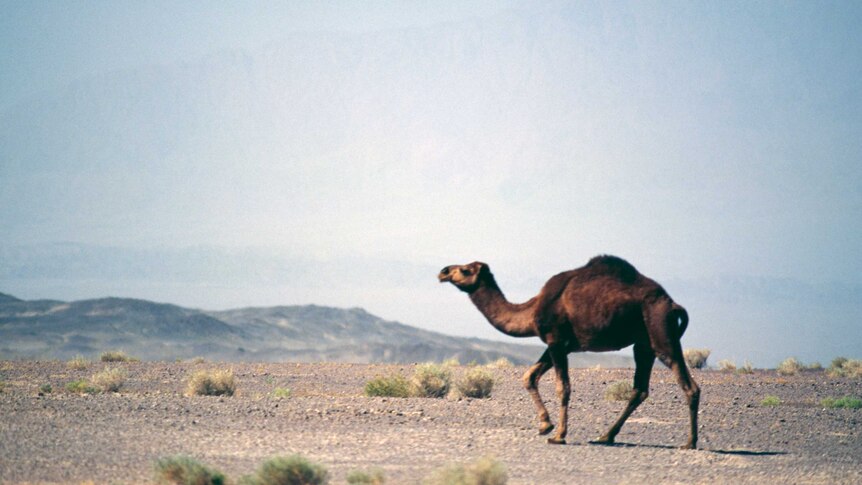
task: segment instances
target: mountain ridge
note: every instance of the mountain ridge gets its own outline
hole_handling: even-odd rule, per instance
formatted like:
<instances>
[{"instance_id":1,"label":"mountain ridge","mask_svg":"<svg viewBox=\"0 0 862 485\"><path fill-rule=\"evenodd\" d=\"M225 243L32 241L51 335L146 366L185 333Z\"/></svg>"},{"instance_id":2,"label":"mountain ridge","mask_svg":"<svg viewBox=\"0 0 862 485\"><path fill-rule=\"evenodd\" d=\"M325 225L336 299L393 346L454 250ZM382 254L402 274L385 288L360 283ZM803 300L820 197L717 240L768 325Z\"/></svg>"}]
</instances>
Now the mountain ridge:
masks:
<instances>
[{"instance_id":1,"label":"mountain ridge","mask_svg":"<svg viewBox=\"0 0 862 485\"><path fill-rule=\"evenodd\" d=\"M201 357L215 361L326 361L368 363L407 363L455 358L460 361L484 363L503 358L520 365L533 363L544 350L539 345L528 345L452 336L383 319L360 308L339 308L314 305L251 307L218 311L208 311L139 299L111 297L66 302L54 300L22 300L0 292L0 357L66 359L79 355L95 357L103 351L117 349L144 360L169 360ZM572 366L628 366L630 360L618 355L581 355L572 356Z\"/></svg>"}]
</instances>

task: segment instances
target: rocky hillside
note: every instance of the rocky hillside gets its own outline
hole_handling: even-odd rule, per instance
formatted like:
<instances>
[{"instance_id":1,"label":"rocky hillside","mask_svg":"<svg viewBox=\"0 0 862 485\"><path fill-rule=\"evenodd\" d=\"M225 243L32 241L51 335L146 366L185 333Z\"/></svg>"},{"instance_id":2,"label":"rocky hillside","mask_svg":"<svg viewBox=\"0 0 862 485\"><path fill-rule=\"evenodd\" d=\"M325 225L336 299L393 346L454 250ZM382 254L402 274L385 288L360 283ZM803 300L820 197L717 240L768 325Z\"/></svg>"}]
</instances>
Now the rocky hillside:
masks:
<instances>
[{"instance_id":1,"label":"rocky hillside","mask_svg":"<svg viewBox=\"0 0 862 485\"><path fill-rule=\"evenodd\" d=\"M536 340L532 346L444 335L385 320L358 308L343 309L311 305L252 308L210 312L141 300L112 298L66 302L50 300L25 301L0 293L0 358L66 359L79 355L94 357L106 350L118 349L145 360L165 360L184 359L198 356L217 361L316 361L408 363L456 358L463 362L476 361L482 363L504 357L517 364L532 363L543 351ZM613 355L582 355L572 356L572 366L626 366L629 360Z\"/></svg>"}]
</instances>

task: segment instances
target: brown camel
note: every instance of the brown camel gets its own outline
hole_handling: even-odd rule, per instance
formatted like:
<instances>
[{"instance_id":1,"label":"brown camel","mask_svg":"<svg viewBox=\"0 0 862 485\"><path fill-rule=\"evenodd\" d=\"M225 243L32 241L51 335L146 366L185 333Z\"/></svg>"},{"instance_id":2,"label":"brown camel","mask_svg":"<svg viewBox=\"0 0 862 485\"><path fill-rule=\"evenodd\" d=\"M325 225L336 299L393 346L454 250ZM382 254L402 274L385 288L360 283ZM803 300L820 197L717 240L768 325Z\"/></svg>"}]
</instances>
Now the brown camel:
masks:
<instances>
[{"instance_id":1,"label":"brown camel","mask_svg":"<svg viewBox=\"0 0 862 485\"><path fill-rule=\"evenodd\" d=\"M473 303L494 327L505 334L516 337L539 337L548 347L537 362L524 374L523 381L538 410L540 435L548 434L554 427L538 391L538 383L543 374L553 366L557 380L556 391L561 403L558 429L555 437L547 439L549 443L564 444L567 431L568 404L571 392L568 369L568 354L572 352L618 350L633 344L635 361L634 388L627 406L615 424L602 436L591 443L611 445L627 418L648 396L651 370L656 356L673 371L687 398L690 415L690 436L683 448L694 449L697 441L697 418L700 390L687 369L680 341L688 322L688 314L683 307L675 303L658 283L642 275L630 264L623 259L611 256L596 256L584 267L561 273L549 279L538 295L521 304L514 304L507 301L486 264L479 262L444 267L438 276L439 282L450 282L469 295Z\"/></svg>"}]
</instances>

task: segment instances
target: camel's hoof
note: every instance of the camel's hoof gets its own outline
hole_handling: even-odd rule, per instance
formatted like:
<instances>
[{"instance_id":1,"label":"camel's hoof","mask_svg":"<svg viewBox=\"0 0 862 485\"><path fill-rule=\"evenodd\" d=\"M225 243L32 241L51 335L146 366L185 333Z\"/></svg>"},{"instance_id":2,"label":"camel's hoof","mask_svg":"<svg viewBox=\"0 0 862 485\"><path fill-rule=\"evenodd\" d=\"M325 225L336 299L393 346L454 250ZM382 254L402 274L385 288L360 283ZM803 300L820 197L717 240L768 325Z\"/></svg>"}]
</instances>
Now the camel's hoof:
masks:
<instances>
[{"instance_id":1,"label":"camel's hoof","mask_svg":"<svg viewBox=\"0 0 862 485\"><path fill-rule=\"evenodd\" d=\"M614 443L614 439L607 436L602 436L602 437L589 441L590 444L603 445L613 445Z\"/></svg>"},{"instance_id":2,"label":"camel's hoof","mask_svg":"<svg viewBox=\"0 0 862 485\"><path fill-rule=\"evenodd\" d=\"M687 443L684 445L680 446L680 449L689 450L697 449L696 448L696 444L692 443Z\"/></svg>"},{"instance_id":3,"label":"camel's hoof","mask_svg":"<svg viewBox=\"0 0 862 485\"><path fill-rule=\"evenodd\" d=\"M542 424L539 429L539 435L545 435L549 433L554 429L554 425L552 423L548 422Z\"/></svg>"},{"instance_id":4,"label":"camel's hoof","mask_svg":"<svg viewBox=\"0 0 862 485\"><path fill-rule=\"evenodd\" d=\"M560 438L552 437L553 438L548 438L547 442L550 444L555 444L564 445L566 444L566 440L564 438Z\"/></svg>"}]
</instances>

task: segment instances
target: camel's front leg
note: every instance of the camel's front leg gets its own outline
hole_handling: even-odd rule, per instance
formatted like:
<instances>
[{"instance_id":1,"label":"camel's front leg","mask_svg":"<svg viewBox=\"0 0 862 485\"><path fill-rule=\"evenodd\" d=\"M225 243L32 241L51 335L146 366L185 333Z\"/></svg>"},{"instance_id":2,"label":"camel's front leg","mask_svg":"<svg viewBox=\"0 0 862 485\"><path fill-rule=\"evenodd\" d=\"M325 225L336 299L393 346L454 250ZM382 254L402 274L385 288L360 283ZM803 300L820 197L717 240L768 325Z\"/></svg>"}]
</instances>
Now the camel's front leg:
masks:
<instances>
[{"instance_id":1,"label":"camel's front leg","mask_svg":"<svg viewBox=\"0 0 862 485\"><path fill-rule=\"evenodd\" d=\"M566 444L565 438L567 433L568 409L571 391L568 368L568 358L566 349L555 349L550 351L552 361L556 375L556 387L557 395L560 400L560 407L559 426L556 434L553 438L549 438L548 442L552 444Z\"/></svg>"},{"instance_id":2,"label":"camel's front leg","mask_svg":"<svg viewBox=\"0 0 862 485\"><path fill-rule=\"evenodd\" d=\"M549 350L546 350L535 364L529 368L523 377L523 382L525 387L529 393L537 409L539 420L539 434L544 435L550 432L554 427L549 418L549 413L545 407L538 391L538 383L542 376L551 368L552 364Z\"/></svg>"}]
</instances>

